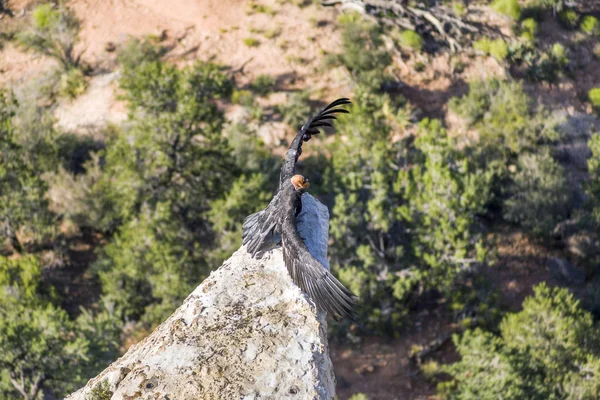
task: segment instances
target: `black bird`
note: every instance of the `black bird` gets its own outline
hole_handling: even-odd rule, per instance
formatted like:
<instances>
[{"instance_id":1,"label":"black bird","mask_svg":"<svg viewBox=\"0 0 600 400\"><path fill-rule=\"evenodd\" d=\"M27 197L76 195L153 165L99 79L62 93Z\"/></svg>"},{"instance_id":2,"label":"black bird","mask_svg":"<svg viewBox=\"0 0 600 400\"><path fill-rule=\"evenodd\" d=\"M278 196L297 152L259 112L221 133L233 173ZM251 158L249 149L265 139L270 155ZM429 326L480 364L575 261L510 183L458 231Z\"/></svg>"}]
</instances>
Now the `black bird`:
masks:
<instances>
[{"instance_id":1,"label":"black bird","mask_svg":"<svg viewBox=\"0 0 600 400\"><path fill-rule=\"evenodd\" d=\"M279 190L265 209L247 217L243 224L243 243L253 257L259 256L269 248L276 233L280 234L285 264L294 282L313 299L319 308L327 312L337 319L341 317L352 317L357 298L337 280L318 260L314 258L297 232L296 219L302 208L301 195L309 186L308 180L301 175L294 174L296 163L302 152L302 143L310 140L312 136L319 133L319 127L332 126L327 120L335 120L335 113L349 113L346 109L336 107L350 103L349 99L341 98L331 103L302 127L292 142L286 154L284 163L281 169Z\"/></svg>"}]
</instances>

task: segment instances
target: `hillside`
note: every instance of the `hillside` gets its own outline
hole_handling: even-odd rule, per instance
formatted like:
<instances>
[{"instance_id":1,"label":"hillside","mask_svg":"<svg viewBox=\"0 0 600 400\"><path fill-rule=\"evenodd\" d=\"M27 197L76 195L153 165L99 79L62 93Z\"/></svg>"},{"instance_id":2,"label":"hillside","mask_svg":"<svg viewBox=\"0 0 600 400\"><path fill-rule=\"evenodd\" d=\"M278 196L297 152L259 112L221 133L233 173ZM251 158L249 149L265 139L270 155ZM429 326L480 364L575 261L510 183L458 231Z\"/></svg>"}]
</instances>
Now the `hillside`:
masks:
<instances>
[{"instance_id":1,"label":"hillside","mask_svg":"<svg viewBox=\"0 0 600 400\"><path fill-rule=\"evenodd\" d=\"M458 398L458 393L491 394L463 373L474 352L502 351L510 322L526 317L519 313L540 283L570 291L598 333L600 236L599 169L600 95L592 92L600 86L600 8L591 2L529 0L397 2L395 8L376 0L341 2L208 0L67 1L40 11L44 1L0 0L7 10L0 20L0 85L14 94L16 107L1 91L0 128L11 161L6 173L0 170L0 190L20 186L24 193L0 199L5 246L2 250L0 286L24 288L28 270L39 280L19 298L24 309L52 308L72 330L57 335L64 348L77 336L83 344L72 353L94 361L90 366L73 356L80 383L104 368L107 362L149 334L213 268L237 250L243 217L264 206L272 193L279 162L289 139L312 111L337 97L352 97L351 115L306 147L300 169L314 181L311 191L331 208L332 220L330 256L334 272L364 301L357 321L331 324L331 351L340 399L425 399ZM80 23L73 53L82 57L68 69L20 37L37 23L41 32L61 9ZM558 361L555 398L562 398L577 379ZM19 393L9 385L14 359L0 361L0 393ZM42 383L36 398L49 398L75 385L66 378L60 384ZM514 393L549 397L534 382L539 377L532 372L531 386ZM600 359L600 352L592 346L576 356ZM489 333L496 338L494 351L482 344ZM469 336L472 328L481 328L482 336ZM492 380L480 366L481 380ZM553 297L575 302L556 291ZM443 21L443 34L432 20Z\"/></svg>"}]
</instances>

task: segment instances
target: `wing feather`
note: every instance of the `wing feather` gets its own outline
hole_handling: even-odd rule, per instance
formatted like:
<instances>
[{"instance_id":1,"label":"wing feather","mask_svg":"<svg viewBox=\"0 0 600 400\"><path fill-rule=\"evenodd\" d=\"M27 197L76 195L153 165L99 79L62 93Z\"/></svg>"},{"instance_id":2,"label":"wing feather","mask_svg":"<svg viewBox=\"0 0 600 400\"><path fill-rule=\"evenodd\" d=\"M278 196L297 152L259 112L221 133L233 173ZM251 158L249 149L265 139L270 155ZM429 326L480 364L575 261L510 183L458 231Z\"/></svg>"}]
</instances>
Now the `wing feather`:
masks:
<instances>
[{"instance_id":1,"label":"wing feather","mask_svg":"<svg viewBox=\"0 0 600 400\"><path fill-rule=\"evenodd\" d=\"M243 231L242 236L242 244L246 246L247 251L254 257L268 250L273 241L272 239L277 231L277 223L278 221L277 214L279 206L280 193L277 193L265 209L250 215L245 219L242 227Z\"/></svg>"},{"instance_id":2,"label":"wing feather","mask_svg":"<svg viewBox=\"0 0 600 400\"><path fill-rule=\"evenodd\" d=\"M295 223L295 219L286 219L283 223L281 230L284 261L295 284L308 294L320 309L325 311L337 319L344 317L352 318L356 304L356 297L337 280L310 252L298 234Z\"/></svg>"}]
</instances>

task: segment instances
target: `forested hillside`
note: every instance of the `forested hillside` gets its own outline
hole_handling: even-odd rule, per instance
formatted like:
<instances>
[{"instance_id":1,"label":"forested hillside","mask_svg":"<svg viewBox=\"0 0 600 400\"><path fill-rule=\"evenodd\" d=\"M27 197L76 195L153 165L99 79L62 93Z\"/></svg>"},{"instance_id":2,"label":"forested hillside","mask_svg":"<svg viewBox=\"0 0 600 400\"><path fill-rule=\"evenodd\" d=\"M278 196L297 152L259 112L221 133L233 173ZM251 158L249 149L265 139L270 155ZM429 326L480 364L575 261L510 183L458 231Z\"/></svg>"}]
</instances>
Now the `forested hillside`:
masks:
<instances>
[{"instance_id":1,"label":"forested hillside","mask_svg":"<svg viewBox=\"0 0 600 400\"><path fill-rule=\"evenodd\" d=\"M377 1L227 0L178 0L168 8L161 1L119 2L0 0L0 399L55 399L74 391L165 320L198 284L240 247L242 220L267 204L277 186L280 163L289 139L314 111L341 95L352 98L351 112L308 144L298 169L312 181L310 191L329 207L331 216L329 255L333 273L361 299L356 321L332 321L329 328L340 399L600 399L600 33L600 4L585 0Z\"/></svg>"}]
</instances>

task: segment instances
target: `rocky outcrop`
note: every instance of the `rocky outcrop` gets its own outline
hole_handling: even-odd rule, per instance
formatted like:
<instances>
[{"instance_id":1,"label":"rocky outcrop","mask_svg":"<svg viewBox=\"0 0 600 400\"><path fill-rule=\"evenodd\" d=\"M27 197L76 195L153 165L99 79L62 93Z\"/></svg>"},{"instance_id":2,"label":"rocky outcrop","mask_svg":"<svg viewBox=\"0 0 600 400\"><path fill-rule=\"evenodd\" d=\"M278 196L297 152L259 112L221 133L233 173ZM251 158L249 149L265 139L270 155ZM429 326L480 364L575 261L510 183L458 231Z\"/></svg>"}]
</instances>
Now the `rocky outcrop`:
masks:
<instances>
[{"instance_id":1,"label":"rocky outcrop","mask_svg":"<svg viewBox=\"0 0 600 400\"><path fill-rule=\"evenodd\" d=\"M102 388L108 387L101 399L169 399L173 400L204 399L330 399L334 397L335 380L328 352L324 316L316 313L314 306L292 281L283 262L281 249L276 247L258 260L252 259L244 248L240 249L191 293L180 308L143 341L131 347L127 353L81 389L67 398L71 400L95 400ZM303 211L299 217L299 229L311 251L317 258L326 263L328 228L328 209L306 193L303 198Z\"/></svg>"}]
</instances>

